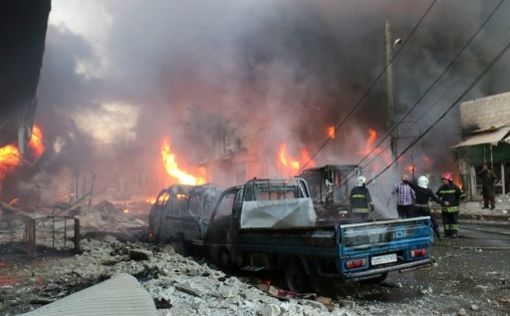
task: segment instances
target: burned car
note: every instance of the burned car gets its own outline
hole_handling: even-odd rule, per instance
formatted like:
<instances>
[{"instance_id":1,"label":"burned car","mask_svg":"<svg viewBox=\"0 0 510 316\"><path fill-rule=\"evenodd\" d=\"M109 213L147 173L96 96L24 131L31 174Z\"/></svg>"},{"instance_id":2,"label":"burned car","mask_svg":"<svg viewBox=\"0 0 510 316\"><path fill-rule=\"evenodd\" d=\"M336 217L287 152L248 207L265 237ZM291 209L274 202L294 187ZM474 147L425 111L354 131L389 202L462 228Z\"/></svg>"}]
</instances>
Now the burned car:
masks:
<instances>
[{"instance_id":1,"label":"burned car","mask_svg":"<svg viewBox=\"0 0 510 316\"><path fill-rule=\"evenodd\" d=\"M149 232L151 239L163 242L175 242L183 246L200 245L203 243L203 239L207 225L221 191L216 187L209 184L196 186L186 185L173 185L161 191L151 209L149 217Z\"/></svg>"}]
</instances>

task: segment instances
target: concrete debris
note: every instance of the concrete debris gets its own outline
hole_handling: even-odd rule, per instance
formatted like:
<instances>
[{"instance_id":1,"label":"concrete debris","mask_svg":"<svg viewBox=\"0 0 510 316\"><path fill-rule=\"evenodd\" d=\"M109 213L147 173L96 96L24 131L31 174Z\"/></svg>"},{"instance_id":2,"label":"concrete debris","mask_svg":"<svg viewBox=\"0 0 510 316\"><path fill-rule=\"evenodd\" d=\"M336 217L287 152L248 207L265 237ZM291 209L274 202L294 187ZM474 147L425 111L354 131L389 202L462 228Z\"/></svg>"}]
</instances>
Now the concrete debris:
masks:
<instances>
[{"instance_id":1,"label":"concrete debris","mask_svg":"<svg viewBox=\"0 0 510 316\"><path fill-rule=\"evenodd\" d=\"M475 311L479 310L479 307L477 305L473 304L472 303L471 308L474 312Z\"/></svg>"},{"instance_id":2,"label":"concrete debris","mask_svg":"<svg viewBox=\"0 0 510 316\"><path fill-rule=\"evenodd\" d=\"M158 315L228 315L246 315L251 316L270 315L285 316L330 315L342 316L377 315L457 315L463 306L466 313L495 312L502 310L510 304L501 288L509 278L505 271L492 273L489 277L492 283L478 277L473 278L465 277L475 288L474 297L458 291L461 284L454 282L436 284L402 277L392 278L380 285L370 286L346 284L333 299L312 294L300 294L278 288L279 280L270 278L271 282L264 282L251 276L229 276L201 259L184 257L176 253L171 245L158 245L135 242L122 242L113 235L103 234L102 240L82 239L83 254L48 261L49 268L39 269L40 265L29 265L22 267L27 277L25 285L6 282L0 285L0 315L5 310L11 316L54 302L76 292L123 272L134 276L146 291L157 309ZM394 303L380 300L394 295L403 299ZM496 290L499 296L487 297ZM487 271L499 271L497 267ZM43 271L52 271L48 275ZM487 272L480 272L484 277Z\"/></svg>"},{"instance_id":3,"label":"concrete debris","mask_svg":"<svg viewBox=\"0 0 510 316\"><path fill-rule=\"evenodd\" d=\"M115 276L108 280L78 292L33 311L22 315L31 316L47 316L72 315L77 316L84 315L96 316L131 315L135 316L142 315L157 315L156 308L152 299L146 291L141 286L135 278L128 274L122 273Z\"/></svg>"},{"instance_id":4,"label":"concrete debris","mask_svg":"<svg viewBox=\"0 0 510 316\"><path fill-rule=\"evenodd\" d=\"M467 314L466 310L463 308L462 308L458 310L457 315L462 316L466 316Z\"/></svg>"},{"instance_id":5,"label":"concrete debris","mask_svg":"<svg viewBox=\"0 0 510 316\"><path fill-rule=\"evenodd\" d=\"M278 316L281 314L281 310L279 306L274 304L268 304L266 305L265 305L262 311L262 316Z\"/></svg>"},{"instance_id":6,"label":"concrete debris","mask_svg":"<svg viewBox=\"0 0 510 316\"><path fill-rule=\"evenodd\" d=\"M145 260L149 260L149 259L152 255L152 253L150 251L142 249L129 249L129 251L128 251L130 259L137 261Z\"/></svg>"},{"instance_id":7,"label":"concrete debris","mask_svg":"<svg viewBox=\"0 0 510 316\"><path fill-rule=\"evenodd\" d=\"M74 256L69 264L55 267L55 274L63 276L62 279L57 279L36 293L41 301L48 298L61 297L77 291L74 289L86 287L121 272L133 275L140 283L152 299L160 315L206 315L210 316L221 315L283 315L288 316L321 315L343 315L343 311L337 303L332 303L331 313L321 302L295 298L289 298L284 302L263 292L251 284L243 282L238 278L226 276L223 272L214 269L204 262L198 262L175 253L169 245L159 246L139 243L120 243L114 238L105 238L105 241L84 239L82 242L83 254ZM140 313L137 315L152 315L147 313ZM145 259L137 261L141 256ZM322 300L330 302L326 297Z\"/></svg>"}]
</instances>

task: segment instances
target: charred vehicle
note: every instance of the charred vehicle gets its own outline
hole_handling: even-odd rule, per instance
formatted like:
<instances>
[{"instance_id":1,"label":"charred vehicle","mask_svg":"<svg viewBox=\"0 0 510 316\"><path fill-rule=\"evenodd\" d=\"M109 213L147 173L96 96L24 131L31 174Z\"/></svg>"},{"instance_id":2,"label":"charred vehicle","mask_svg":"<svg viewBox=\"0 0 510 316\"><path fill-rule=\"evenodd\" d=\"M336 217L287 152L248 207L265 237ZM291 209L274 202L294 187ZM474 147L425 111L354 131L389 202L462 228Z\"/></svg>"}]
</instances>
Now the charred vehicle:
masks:
<instances>
[{"instance_id":1,"label":"charred vehicle","mask_svg":"<svg viewBox=\"0 0 510 316\"><path fill-rule=\"evenodd\" d=\"M307 183L301 178L287 180L278 179L268 180L254 179L240 186L232 187L223 192L210 220L206 235L206 245L213 261L224 267L239 268L249 271L275 270L283 272L287 286L291 290L300 292L319 289L319 284L330 282L337 284L347 280L359 280L382 281L390 271L405 271L431 265L429 253L432 238L429 217L361 223L324 225L318 223Z\"/></svg>"},{"instance_id":2,"label":"charred vehicle","mask_svg":"<svg viewBox=\"0 0 510 316\"><path fill-rule=\"evenodd\" d=\"M151 209L149 217L149 233L152 239L164 242L171 241L179 243L183 246L198 245L202 245L204 240L205 231L208 222L221 191L216 187L212 185L201 185L197 186L181 185L174 185L161 191Z\"/></svg>"},{"instance_id":3,"label":"charred vehicle","mask_svg":"<svg viewBox=\"0 0 510 316\"><path fill-rule=\"evenodd\" d=\"M351 207L349 201L349 194L354 185L354 182L357 176L362 175L362 168L356 165L327 165L322 167L306 169L302 172L300 176L307 181L310 189L310 195L313 201L319 220L323 222L347 219L351 211Z\"/></svg>"}]
</instances>

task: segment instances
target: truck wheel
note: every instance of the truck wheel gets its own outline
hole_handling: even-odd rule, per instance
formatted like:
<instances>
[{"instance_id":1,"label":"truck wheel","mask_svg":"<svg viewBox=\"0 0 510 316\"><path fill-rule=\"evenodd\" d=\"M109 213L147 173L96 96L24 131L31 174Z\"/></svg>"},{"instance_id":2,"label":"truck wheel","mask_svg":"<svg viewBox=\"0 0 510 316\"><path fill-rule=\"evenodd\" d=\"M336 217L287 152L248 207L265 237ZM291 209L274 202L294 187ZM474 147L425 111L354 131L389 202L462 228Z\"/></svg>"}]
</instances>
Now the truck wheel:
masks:
<instances>
[{"instance_id":1,"label":"truck wheel","mask_svg":"<svg viewBox=\"0 0 510 316\"><path fill-rule=\"evenodd\" d=\"M232 262L231 257L229 253L226 249L222 249L219 251L218 258L218 262L219 266L223 269L227 269L227 270L232 268Z\"/></svg>"},{"instance_id":2,"label":"truck wheel","mask_svg":"<svg viewBox=\"0 0 510 316\"><path fill-rule=\"evenodd\" d=\"M288 289L294 292L303 293L310 292L311 288L311 285L309 277L305 271L301 263L295 261L286 266L284 272L285 276L285 279Z\"/></svg>"},{"instance_id":3,"label":"truck wheel","mask_svg":"<svg viewBox=\"0 0 510 316\"><path fill-rule=\"evenodd\" d=\"M175 252L180 254L184 256L186 255L186 249L185 245L183 241L176 241L173 243L173 247Z\"/></svg>"}]
</instances>

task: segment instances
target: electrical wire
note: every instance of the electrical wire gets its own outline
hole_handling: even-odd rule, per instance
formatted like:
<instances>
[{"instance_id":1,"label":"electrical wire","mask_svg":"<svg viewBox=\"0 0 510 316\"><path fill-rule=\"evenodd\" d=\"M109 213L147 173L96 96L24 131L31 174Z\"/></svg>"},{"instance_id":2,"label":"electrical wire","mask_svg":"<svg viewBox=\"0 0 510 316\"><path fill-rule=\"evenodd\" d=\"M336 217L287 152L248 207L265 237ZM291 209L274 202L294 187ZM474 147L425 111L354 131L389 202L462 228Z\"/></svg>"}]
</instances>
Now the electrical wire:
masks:
<instances>
[{"instance_id":1,"label":"electrical wire","mask_svg":"<svg viewBox=\"0 0 510 316\"><path fill-rule=\"evenodd\" d=\"M417 107L421 102L452 67L458 59L462 54L469 46L478 35L481 31L488 23L503 4L504 0L500 0L498 4L494 8L491 12L473 34L439 75L420 96L414 104L408 110L400 120L389 129L382 139L380 139L376 145L355 165L360 166L373 152L381 146L384 142L398 126L402 125L407 118ZM439 103L441 97L450 91L446 90L434 103L432 107ZM349 175L353 172L354 168L352 168L345 176L346 182L350 179ZM367 165L367 166L371 164L376 159L372 159Z\"/></svg>"},{"instance_id":2,"label":"electrical wire","mask_svg":"<svg viewBox=\"0 0 510 316\"><path fill-rule=\"evenodd\" d=\"M421 95L414 104L394 126L390 128L383 138L363 157L358 164L358 165L362 163L367 159L369 155L373 153L391 134L397 127L401 125L404 121L416 108L421 102L425 97L428 94L450 69L462 54L477 36L490 20L501 6L505 0L500 0L493 10L470 38L464 45L457 53L447 66L441 73L432 83Z\"/></svg>"},{"instance_id":3,"label":"electrical wire","mask_svg":"<svg viewBox=\"0 0 510 316\"><path fill-rule=\"evenodd\" d=\"M375 176L366 183L368 184L375 180L384 173L400 158L411 148L415 145L435 127L468 93L473 89L492 67L508 50L510 47L510 42L508 42L498 54L471 83L461 95L448 107L444 113L440 116L422 133L398 155L393 159L391 163L387 166Z\"/></svg>"},{"instance_id":4,"label":"electrical wire","mask_svg":"<svg viewBox=\"0 0 510 316\"><path fill-rule=\"evenodd\" d=\"M334 129L335 133L345 124L350 117L359 107L365 99L370 93L377 83L386 72L388 68L399 54L412 36L413 35L432 9L437 1L438 0L432 0L430 4L424 13L408 35L403 41L398 50L391 57L389 61L371 84L369 87L358 101L351 109L343 119L337 124ZM319 147L306 163L300 168L299 172L302 172L325 147L329 143L332 138L328 137Z\"/></svg>"}]
</instances>

